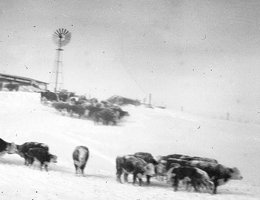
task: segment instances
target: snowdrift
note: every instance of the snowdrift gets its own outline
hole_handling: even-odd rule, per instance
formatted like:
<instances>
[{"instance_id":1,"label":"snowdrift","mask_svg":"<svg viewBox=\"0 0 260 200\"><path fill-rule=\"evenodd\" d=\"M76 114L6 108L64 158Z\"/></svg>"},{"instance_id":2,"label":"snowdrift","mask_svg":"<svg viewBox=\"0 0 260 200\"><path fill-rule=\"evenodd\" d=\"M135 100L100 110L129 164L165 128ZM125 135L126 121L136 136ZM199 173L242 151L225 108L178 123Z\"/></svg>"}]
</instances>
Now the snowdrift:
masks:
<instances>
[{"instance_id":1,"label":"snowdrift","mask_svg":"<svg viewBox=\"0 0 260 200\"><path fill-rule=\"evenodd\" d=\"M29 141L36 141L45 143L49 145L51 153L58 156L58 163L50 165L49 172L39 170L37 163L32 167L23 166L23 159L16 155L5 155L0 158L1 184L0 199L19 199L23 200L32 199L61 199L65 200L78 199L132 199L205 199L210 200L227 199L231 200L260 199L260 175L259 170L260 144L260 126L253 124L243 124L226 121L207 119L166 110L131 106L124 107L131 115L117 126L94 125L92 121L69 117L62 115L51 108L41 104L38 94L22 92L0 92L0 137L7 141L19 144ZM232 181L218 188L219 195L181 191L175 193L169 185L153 179L151 185L141 187L130 184L120 184L116 182L115 173L115 159L117 155L131 154L138 151L149 152L156 156L177 153L215 158L221 163L229 167L235 166L239 168L244 178L242 181ZM90 150L90 157L85 170L86 177L76 177L72 159L72 152L77 145L86 145Z\"/></svg>"}]
</instances>

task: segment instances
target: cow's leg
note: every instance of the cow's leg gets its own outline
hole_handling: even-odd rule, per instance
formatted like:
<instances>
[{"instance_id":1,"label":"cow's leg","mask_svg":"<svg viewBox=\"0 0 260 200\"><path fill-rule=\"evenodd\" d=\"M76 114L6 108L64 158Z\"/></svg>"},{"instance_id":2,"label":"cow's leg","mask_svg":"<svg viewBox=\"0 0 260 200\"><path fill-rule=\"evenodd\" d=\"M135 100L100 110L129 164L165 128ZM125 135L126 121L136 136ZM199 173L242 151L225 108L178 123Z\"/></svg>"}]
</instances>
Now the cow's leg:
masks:
<instances>
[{"instance_id":1,"label":"cow's leg","mask_svg":"<svg viewBox=\"0 0 260 200\"><path fill-rule=\"evenodd\" d=\"M27 165L33 165L34 161L34 158L32 156L31 158L29 157L28 156Z\"/></svg>"},{"instance_id":2,"label":"cow's leg","mask_svg":"<svg viewBox=\"0 0 260 200\"><path fill-rule=\"evenodd\" d=\"M178 186L179 182L178 178L175 176L173 182L174 191L177 191L178 190Z\"/></svg>"},{"instance_id":3,"label":"cow's leg","mask_svg":"<svg viewBox=\"0 0 260 200\"><path fill-rule=\"evenodd\" d=\"M24 159L25 159L24 165L28 166L29 164L29 157L26 155L24 155Z\"/></svg>"},{"instance_id":4,"label":"cow's leg","mask_svg":"<svg viewBox=\"0 0 260 200\"><path fill-rule=\"evenodd\" d=\"M218 180L216 179L214 179L213 184L214 182L213 194L216 194L217 192Z\"/></svg>"},{"instance_id":5,"label":"cow's leg","mask_svg":"<svg viewBox=\"0 0 260 200\"><path fill-rule=\"evenodd\" d=\"M126 182L127 184L128 180L128 173L124 173L124 182Z\"/></svg>"},{"instance_id":6,"label":"cow's leg","mask_svg":"<svg viewBox=\"0 0 260 200\"><path fill-rule=\"evenodd\" d=\"M149 185L150 184L150 180L151 176L147 175L146 177L147 179L147 184Z\"/></svg>"},{"instance_id":7,"label":"cow's leg","mask_svg":"<svg viewBox=\"0 0 260 200\"><path fill-rule=\"evenodd\" d=\"M78 167L75 163L74 165L75 167L75 172L77 176L78 173Z\"/></svg>"},{"instance_id":8,"label":"cow's leg","mask_svg":"<svg viewBox=\"0 0 260 200\"><path fill-rule=\"evenodd\" d=\"M133 184L135 184L137 176L137 174L135 173L133 173Z\"/></svg>"},{"instance_id":9,"label":"cow's leg","mask_svg":"<svg viewBox=\"0 0 260 200\"><path fill-rule=\"evenodd\" d=\"M121 183L122 183L121 179L122 171L123 173L122 169L117 169L116 175L117 177L117 181Z\"/></svg>"},{"instance_id":10,"label":"cow's leg","mask_svg":"<svg viewBox=\"0 0 260 200\"><path fill-rule=\"evenodd\" d=\"M48 164L46 163L44 163L44 167L47 172L48 172Z\"/></svg>"},{"instance_id":11,"label":"cow's leg","mask_svg":"<svg viewBox=\"0 0 260 200\"><path fill-rule=\"evenodd\" d=\"M199 192L198 187L197 189L197 184L198 182L193 179L191 181L191 185L192 185L195 191L195 192Z\"/></svg>"},{"instance_id":12,"label":"cow's leg","mask_svg":"<svg viewBox=\"0 0 260 200\"><path fill-rule=\"evenodd\" d=\"M142 186L142 178L138 178L139 182L139 186Z\"/></svg>"},{"instance_id":13,"label":"cow's leg","mask_svg":"<svg viewBox=\"0 0 260 200\"><path fill-rule=\"evenodd\" d=\"M24 161L24 165L28 166L28 158L25 158Z\"/></svg>"},{"instance_id":14,"label":"cow's leg","mask_svg":"<svg viewBox=\"0 0 260 200\"><path fill-rule=\"evenodd\" d=\"M40 162L40 168L41 172L44 165L44 163L42 162Z\"/></svg>"},{"instance_id":15,"label":"cow's leg","mask_svg":"<svg viewBox=\"0 0 260 200\"><path fill-rule=\"evenodd\" d=\"M69 112L70 117L74 116L73 115L73 111L71 109Z\"/></svg>"},{"instance_id":16,"label":"cow's leg","mask_svg":"<svg viewBox=\"0 0 260 200\"><path fill-rule=\"evenodd\" d=\"M84 172L85 164L80 167L81 173L83 176L84 174Z\"/></svg>"}]
</instances>

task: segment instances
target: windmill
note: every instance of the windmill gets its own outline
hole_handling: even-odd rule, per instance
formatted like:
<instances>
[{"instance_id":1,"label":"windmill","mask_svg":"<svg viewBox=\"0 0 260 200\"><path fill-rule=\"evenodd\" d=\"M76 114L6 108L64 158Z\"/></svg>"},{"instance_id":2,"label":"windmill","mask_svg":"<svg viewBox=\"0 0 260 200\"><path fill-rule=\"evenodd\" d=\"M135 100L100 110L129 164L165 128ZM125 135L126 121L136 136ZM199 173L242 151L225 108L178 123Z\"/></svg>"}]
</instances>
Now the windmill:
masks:
<instances>
[{"instance_id":1,"label":"windmill","mask_svg":"<svg viewBox=\"0 0 260 200\"><path fill-rule=\"evenodd\" d=\"M67 30L63 28L60 28L56 30L53 35L53 39L54 43L59 47L55 50L57 50L56 64L55 77L55 83L54 92L57 92L57 88L59 83L59 76L62 72L61 66L62 68L61 52L63 51L62 47L66 45L70 42L71 37L71 33Z\"/></svg>"}]
</instances>

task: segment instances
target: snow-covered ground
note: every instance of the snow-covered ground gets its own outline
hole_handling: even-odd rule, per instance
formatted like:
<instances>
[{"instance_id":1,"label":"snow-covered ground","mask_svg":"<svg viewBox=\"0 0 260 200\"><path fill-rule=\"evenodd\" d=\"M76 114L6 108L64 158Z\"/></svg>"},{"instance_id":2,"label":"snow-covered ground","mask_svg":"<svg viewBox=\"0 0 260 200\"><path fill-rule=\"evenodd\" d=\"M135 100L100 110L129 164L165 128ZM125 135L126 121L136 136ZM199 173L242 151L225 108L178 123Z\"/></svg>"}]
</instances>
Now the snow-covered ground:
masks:
<instances>
[{"instance_id":1,"label":"snow-covered ground","mask_svg":"<svg viewBox=\"0 0 260 200\"><path fill-rule=\"evenodd\" d=\"M0 92L0 137L6 141L21 144L28 141L36 141L45 143L49 145L51 153L58 156L58 163L50 165L49 172L40 171L37 164L30 168L23 165L23 159L17 155L5 155L0 158L0 196L1 200L58 199L66 200L77 199L109 199L118 200L127 199L131 200L136 199L173 199L177 200L192 199L220 200L218 199L234 200L260 199L260 126L255 124L243 124L219 120L207 119L162 109L150 109L142 107L123 107L130 113L130 117L126 118L117 126L109 126L95 125L92 121L64 116L49 107L41 105L38 94L18 92ZM130 154L140 151L150 152L155 156L177 153L215 158L221 163L229 167L239 167L244 179L240 181L230 181L225 185L218 187L218 195L182 191L174 192L172 188L166 184L153 179L150 186L134 186L130 184L120 184L115 181L115 159L117 155ZM86 177L76 177L72 159L72 152L77 145L84 145L90 148L90 158L85 170Z\"/></svg>"}]
</instances>

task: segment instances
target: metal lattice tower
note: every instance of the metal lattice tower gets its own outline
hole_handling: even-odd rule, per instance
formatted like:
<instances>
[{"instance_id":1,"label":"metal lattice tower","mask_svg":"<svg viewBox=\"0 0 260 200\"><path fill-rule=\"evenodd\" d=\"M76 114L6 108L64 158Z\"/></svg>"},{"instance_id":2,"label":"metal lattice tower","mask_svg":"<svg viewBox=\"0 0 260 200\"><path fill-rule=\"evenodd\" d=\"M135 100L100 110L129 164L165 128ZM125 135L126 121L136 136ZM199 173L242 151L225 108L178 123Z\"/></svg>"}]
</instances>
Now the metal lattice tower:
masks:
<instances>
[{"instance_id":1,"label":"metal lattice tower","mask_svg":"<svg viewBox=\"0 0 260 200\"><path fill-rule=\"evenodd\" d=\"M53 35L53 39L54 43L59 47L55 50L57 50L56 64L55 75L55 81L54 92L57 92L59 83L60 79L59 81L60 75L62 79L62 68L63 66L61 56L61 52L65 50L62 49L63 46L67 45L70 41L71 37L71 33L67 30L63 28L60 28L55 31Z\"/></svg>"}]
</instances>

